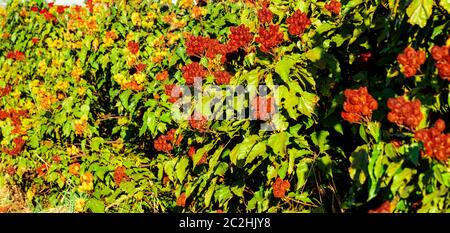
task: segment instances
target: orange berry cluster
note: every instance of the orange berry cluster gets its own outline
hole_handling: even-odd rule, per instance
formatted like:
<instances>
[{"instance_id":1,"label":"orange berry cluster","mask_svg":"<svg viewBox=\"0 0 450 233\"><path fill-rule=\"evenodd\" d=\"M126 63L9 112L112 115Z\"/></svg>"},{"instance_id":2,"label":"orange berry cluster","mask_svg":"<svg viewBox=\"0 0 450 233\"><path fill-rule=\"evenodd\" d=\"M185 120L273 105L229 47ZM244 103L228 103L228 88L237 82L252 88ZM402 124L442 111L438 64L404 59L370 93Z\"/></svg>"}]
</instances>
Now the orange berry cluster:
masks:
<instances>
[{"instance_id":1,"label":"orange berry cluster","mask_svg":"<svg viewBox=\"0 0 450 233\"><path fill-rule=\"evenodd\" d=\"M213 74L215 78L215 82L219 85L225 84L229 84L229 83L231 79L231 75L226 71L215 71Z\"/></svg>"},{"instance_id":2,"label":"orange berry cluster","mask_svg":"<svg viewBox=\"0 0 450 233\"><path fill-rule=\"evenodd\" d=\"M184 137L180 134L177 138L175 138L176 130L174 129L170 129L166 135L162 135L157 138L154 142L154 148L158 151L168 153L172 151L174 145L178 146L179 145L180 145L183 138Z\"/></svg>"},{"instance_id":3,"label":"orange berry cluster","mask_svg":"<svg viewBox=\"0 0 450 233\"><path fill-rule=\"evenodd\" d=\"M345 89L344 93L346 100L343 105L344 111L341 112L341 117L345 120L351 123L359 123L363 120L370 120L371 116L372 116L372 112L378 108L378 103L368 92L367 87L364 86L357 89Z\"/></svg>"},{"instance_id":4,"label":"orange berry cluster","mask_svg":"<svg viewBox=\"0 0 450 233\"><path fill-rule=\"evenodd\" d=\"M229 39L230 39L227 45L228 47L228 52L234 52L238 50L239 48L243 48L247 46L251 43L253 39L253 35L248 27L244 25L241 25L237 27L232 27L230 28L231 34L229 35Z\"/></svg>"},{"instance_id":5,"label":"orange berry cluster","mask_svg":"<svg viewBox=\"0 0 450 233\"><path fill-rule=\"evenodd\" d=\"M312 23L311 22L306 13L304 13L300 10L296 10L291 16L286 19L286 22L288 26L288 30L291 35L300 37L308 26Z\"/></svg>"},{"instance_id":6,"label":"orange berry cluster","mask_svg":"<svg viewBox=\"0 0 450 233\"><path fill-rule=\"evenodd\" d=\"M185 207L186 203L186 195L183 191L183 193L181 193L179 197L178 197L176 201L176 205L181 207Z\"/></svg>"},{"instance_id":7,"label":"orange berry cluster","mask_svg":"<svg viewBox=\"0 0 450 233\"><path fill-rule=\"evenodd\" d=\"M119 186L122 181L125 181L129 179L125 172L126 170L127 169L123 166L119 166L115 169L114 174L114 180L117 186Z\"/></svg>"},{"instance_id":8,"label":"orange berry cluster","mask_svg":"<svg viewBox=\"0 0 450 233\"><path fill-rule=\"evenodd\" d=\"M189 119L189 123L191 127L192 128L196 130L201 133L206 132L208 128L207 122L207 118L204 116L199 117L199 116L194 115Z\"/></svg>"},{"instance_id":9,"label":"orange berry cluster","mask_svg":"<svg viewBox=\"0 0 450 233\"><path fill-rule=\"evenodd\" d=\"M268 7L269 7L269 2L264 2L262 7L258 12L258 19L261 24L270 23L272 22L273 18L273 14Z\"/></svg>"},{"instance_id":10,"label":"orange berry cluster","mask_svg":"<svg viewBox=\"0 0 450 233\"><path fill-rule=\"evenodd\" d=\"M197 62L193 62L189 64L184 66L182 69L183 74L183 78L185 79L187 85L191 85L194 84L194 79L197 78L204 78L207 74L208 73L207 70L203 69L205 68Z\"/></svg>"},{"instance_id":11,"label":"orange berry cluster","mask_svg":"<svg viewBox=\"0 0 450 233\"><path fill-rule=\"evenodd\" d=\"M391 203L389 201L385 201L385 202L378 207L378 208L371 210L368 211L368 213L390 213L392 212Z\"/></svg>"},{"instance_id":12,"label":"orange berry cluster","mask_svg":"<svg viewBox=\"0 0 450 233\"><path fill-rule=\"evenodd\" d=\"M25 59L25 56L23 52L17 51L11 51L7 53L6 58L9 59L18 60L20 61Z\"/></svg>"},{"instance_id":13,"label":"orange berry cluster","mask_svg":"<svg viewBox=\"0 0 450 233\"><path fill-rule=\"evenodd\" d=\"M15 110L13 109L8 111L2 110L0 110L0 120L4 120L10 117L13 128L14 127L12 131L11 130L11 134L19 134L19 136L13 139L13 143L15 144L15 148L9 149L4 147L3 152L8 154L12 156L18 155L23 149L25 145L25 141L22 137L21 135L27 134L21 129L22 125L22 121L21 118L26 117L28 117L28 111L24 110Z\"/></svg>"},{"instance_id":14,"label":"orange berry cluster","mask_svg":"<svg viewBox=\"0 0 450 233\"><path fill-rule=\"evenodd\" d=\"M138 43L133 41L129 41L127 46L129 51L133 54L137 54L139 50L139 45Z\"/></svg>"},{"instance_id":15,"label":"orange berry cluster","mask_svg":"<svg viewBox=\"0 0 450 233\"><path fill-rule=\"evenodd\" d=\"M398 126L402 126L406 127L410 129L415 129L420 123L423 118L423 114L420 110L421 104L420 100L408 101L402 96L395 98L389 98L387 102L387 106L391 111L388 113L387 118L390 122L397 124Z\"/></svg>"},{"instance_id":16,"label":"orange berry cluster","mask_svg":"<svg viewBox=\"0 0 450 233\"><path fill-rule=\"evenodd\" d=\"M286 196L285 195L286 191L290 188L290 184L289 181L281 179L279 176L274 183L273 186L273 193L274 197L278 198L282 198Z\"/></svg>"},{"instance_id":17,"label":"orange berry cluster","mask_svg":"<svg viewBox=\"0 0 450 233\"><path fill-rule=\"evenodd\" d=\"M436 62L436 66L438 70L439 75L442 79L450 81L450 47L448 46L433 46L431 53L433 58Z\"/></svg>"},{"instance_id":18,"label":"orange berry cluster","mask_svg":"<svg viewBox=\"0 0 450 233\"><path fill-rule=\"evenodd\" d=\"M208 49L209 48L209 44L211 39L209 37L197 36L189 35L186 40L185 44L186 48L186 52L188 56L195 56L202 57Z\"/></svg>"},{"instance_id":19,"label":"orange berry cluster","mask_svg":"<svg viewBox=\"0 0 450 233\"><path fill-rule=\"evenodd\" d=\"M445 122L441 119L439 119L435 122L434 127L427 129L422 129L415 132L414 138L424 144L425 153L422 152L422 156L430 157L436 159L440 161L446 162L450 157L450 134L444 134L445 126L446 128Z\"/></svg>"},{"instance_id":20,"label":"orange berry cluster","mask_svg":"<svg viewBox=\"0 0 450 233\"><path fill-rule=\"evenodd\" d=\"M275 112L275 100L271 97L262 97L258 96L253 99L251 104L253 109L252 114L253 118L257 120L265 120L269 119L271 115Z\"/></svg>"},{"instance_id":21,"label":"orange berry cluster","mask_svg":"<svg viewBox=\"0 0 450 233\"><path fill-rule=\"evenodd\" d=\"M259 30L259 37L256 38L255 41L260 44L260 50L263 52L268 52L272 49L276 47L283 42L283 33L279 31L279 25L270 25L268 29L262 28L262 26Z\"/></svg>"},{"instance_id":22,"label":"orange berry cluster","mask_svg":"<svg viewBox=\"0 0 450 233\"><path fill-rule=\"evenodd\" d=\"M140 63L136 65L135 68L137 73L140 73L146 69L147 65L142 63Z\"/></svg>"},{"instance_id":23,"label":"orange berry cluster","mask_svg":"<svg viewBox=\"0 0 450 233\"><path fill-rule=\"evenodd\" d=\"M5 86L7 87L1 88L0 89L0 97L6 96L7 95L11 92L12 88L10 85Z\"/></svg>"},{"instance_id":24,"label":"orange berry cluster","mask_svg":"<svg viewBox=\"0 0 450 233\"><path fill-rule=\"evenodd\" d=\"M175 103L182 95L182 91L180 87L174 84L167 84L169 85L165 85L165 94L170 97L169 98L168 101L171 103Z\"/></svg>"},{"instance_id":25,"label":"orange berry cluster","mask_svg":"<svg viewBox=\"0 0 450 233\"><path fill-rule=\"evenodd\" d=\"M164 81L168 79L169 78L169 74L167 70L163 70L165 71L160 72L156 75L156 79L159 81Z\"/></svg>"},{"instance_id":26,"label":"orange berry cluster","mask_svg":"<svg viewBox=\"0 0 450 233\"><path fill-rule=\"evenodd\" d=\"M415 75L420 67L424 63L426 59L424 51L417 51L410 47L406 47L408 48L405 48L403 53L397 56L397 60L402 67L401 70L405 77L409 78Z\"/></svg>"},{"instance_id":27,"label":"orange berry cluster","mask_svg":"<svg viewBox=\"0 0 450 233\"><path fill-rule=\"evenodd\" d=\"M341 10L341 4L340 2L335 0L331 0L331 1L324 5L325 9L333 13L334 14L339 15Z\"/></svg>"}]
</instances>

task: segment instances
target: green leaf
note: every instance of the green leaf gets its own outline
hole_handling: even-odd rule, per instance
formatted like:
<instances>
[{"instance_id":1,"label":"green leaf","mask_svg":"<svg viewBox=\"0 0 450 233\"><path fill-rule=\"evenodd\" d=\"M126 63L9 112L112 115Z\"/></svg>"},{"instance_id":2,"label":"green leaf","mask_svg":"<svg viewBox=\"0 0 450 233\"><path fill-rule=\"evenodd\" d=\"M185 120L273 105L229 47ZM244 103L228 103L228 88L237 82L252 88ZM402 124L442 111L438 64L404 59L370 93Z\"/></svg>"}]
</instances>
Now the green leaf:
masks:
<instances>
[{"instance_id":1,"label":"green leaf","mask_svg":"<svg viewBox=\"0 0 450 233\"><path fill-rule=\"evenodd\" d=\"M450 14L450 0L440 0L439 4Z\"/></svg>"},{"instance_id":2,"label":"green leaf","mask_svg":"<svg viewBox=\"0 0 450 233\"><path fill-rule=\"evenodd\" d=\"M288 83L289 82L289 78L290 70L295 64L297 62L293 60L289 57L283 57L275 66L275 72L282 78L284 82Z\"/></svg>"},{"instance_id":3,"label":"green leaf","mask_svg":"<svg viewBox=\"0 0 450 233\"><path fill-rule=\"evenodd\" d=\"M210 204L212 197L213 196L216 185L216 179L214 179L211 183L211 184L205 194L205 200L204 198L205 203L205 207L208 207Z\"/></svg>"},{"instance_id":4,"label":"green leaf","mask_svg":"<svg viewBox=\"0 0 450 233\"><path fill-rule=\"evenodd\" d=\"M300 91L301 97L299 97L299 101L298 110L303 114L309 117L311 117L314 112L314 110L315 106L319 99L317 95L304 91Z\"/></svg>"},{"instance_id":5,"label":"green leaf","mask_svg":"<svg viewBox=\"0 0 450 233\"><path fill-rule=\"evenodd\" d=\"M324 50L320 47L316 47L310 50L305 53L305 57L312 61L313 62L315 62L321 59L323 51Z\"/></svg>"},{"instance_id":6,"label":"green leaf","mask_svg":"<svg viewBox=\"0 0 450 233\"><path fill-rule=\"evenodd\" d=\"M245 138L242 143L239 144L234 147L230 154L230 159L232 163L232 164L237 165L239 160L243 162L247 155L249 153L253 146L259 138L259 136L257 135L252 135L250 136ZM241 162L238 166L242 166Z\"/></svg>"},{"instance_id":7,"label":"green leaf","mask_svg":"<svg viewBox=\"0 0 450 233\"><path fill-rule=\"evenodd\" d=\"M327 137L329 136L329 132L327 131L320 131L318 136L316 131L311 134L311 139L314 144L319 147L320 151L320 153L322 153L328 150L331 147L327 144L328 142Z\"/></svg>"},{"instance_id":8,"label":"green leaf","mask_svg":"<svg viewBox=\"0 0 450 233\"><path fill-rule=\"evenodd\" d=\"M286 147L289 143L289 136L287 132L282 132L280 133L271 135L268 140L268 144L273 150L275 154L285 156L286 154Z\"/></svg>"},{"instance_id":9,"label":"green leaf","mask_svg":"<svg viewBox=\"0 0 450 233\"><path fill-rule=\"evenodd\" d=\"M296 172L297 178L297 185L296 189L298 190L303 187L306 182L306 175L309 169L308 166L308 162L307 164L306 160L302 160L297 166Z\"/></svg>"},{"instance_id":10,"label":"green leaf","mask_svg":"<svg viewBox=\"0 0 450 233\"><path fill-rule=\"evenodd\" d=\"M368 143L368 140L364 126L364 125L361 124L359 128L359 134L362 139L367 143Z\"/></svg>"},{"instance_id":11,"label":"green leaf","mask_svg":"<svg viewBox=\"0 0 450 233\"><path fill-rule=\"evenodd\" d=\"M176 165L175 170L177 177L177 179L181 182L179 183L183 183L183 181L185 177L187 172L187 168L189 164L189 159L185 157L182 157L178 162Z\"/></svg>"},{"instance_id":12,"label":"green leaf","mask_svg":"<svg viewBox=\"0 0 450 233\"><path fill-rule=\"evenodd\" d=\"M132 93L132 91L131 90L127 90L125 91L119 95L119 96L121 103L125 108L126 109L128 109L129 106L128 101L129 97Z\"/></svg>"},{"instance_id":13,"label":"green leaf","mask_svg":"<svg viewBox=\"0 0 450 233\"><path fill-rule=\"evenodd\" d=\"M413 0L406 10L406 12L409 17L409 18L408 22L413 25L417 25L422 28L426 25L427 21L431 15L432 13L433 4L433 0Z\"/></svg>"},{"instance_id":14,"label":"green leaf","mask_svg":"<svg viewBox=\"0 0 450 233\"><path fill-rule=\"evenodd\" d=\"M100 145L101 144L104 142L104 139L100 137L96 137L92 138L91 142L91 146L90 144L92 150L97 150L98 152Z\"/></svg>"},{"instance_id":15,"label":"green leaf","mask_svg":"<svg viewBox=\"0 0 450 233\"><path fill-rule=\"evenodd\" d=\"M104 213L105 206L103 202L97 199L89 199L86 205L88 209L89 209L94 213Z\"/></svg>"},{"instance_id":16,"label":"green leaf","mask_svg":"<svg viewBox=\"0 0 450 233\"><path fill-rule=\"evenodd\" d=\"M258 142L251 150L246 159L245 164L249 164L250 163L256 158L265 154L266 150L266 143L264 142Z\"/></svg>"}]
</instances>

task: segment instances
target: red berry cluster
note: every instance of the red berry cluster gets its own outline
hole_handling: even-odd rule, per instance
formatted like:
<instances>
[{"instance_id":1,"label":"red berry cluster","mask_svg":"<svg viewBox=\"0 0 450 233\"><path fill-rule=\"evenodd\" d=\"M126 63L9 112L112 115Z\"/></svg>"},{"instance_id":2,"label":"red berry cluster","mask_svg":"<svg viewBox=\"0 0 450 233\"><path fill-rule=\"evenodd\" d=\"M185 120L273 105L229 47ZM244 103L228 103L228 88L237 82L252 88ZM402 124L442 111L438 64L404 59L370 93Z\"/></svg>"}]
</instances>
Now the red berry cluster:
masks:
<instances>
[{"instance_id":1,"label":"red berry cluster","mask_svg":"<svg viewBox=\"0 0 450 233\"><path fill-rule=\"evenodd\" d=\"M133 54L137 54L139 50L139 43L133 41L129 41L127 45L129 51Z\"/></svg>"},{"instance_id":2,"label":"red berry cluster","mask_svg":"<svg viewBox=\"0 0 450 233\"><path fill-rule=\"evenodd\" d=\"M421 104L420 100L407 101L403 96L399 96L401 97L387 99L387 106L391 111L388 113L387 118L390 122L397 124L398 126L402 126L406 127L410 129L415 129L420 123L423 118L423 114L420 110Z\"/></svg>"},{"instance_id":3,"label":"red berry cluster","mask_svg":"<svg viewBox=\"0 0 450 233\"><path fill-rule=\"evenodd\" d=\"M140 63L136 65L135 68L138 74L139 73L140 73L145 70L146 66L146 64Z\"/></svg>"},{"instance_id":4,"label":"red berry cluster","mask_svg":"<svg viewBox=\"0 0 450 233\"><path fill-rule=\"evenodd\" d=\"M253 109L252 113L252 117L257 120L266 120L270 118L275 112L275 100L271 97L262 97L258 96L253 99L251 105L252 103L252 109Z\"/></svg>"},{"instance_id":5,"label":"red berry cluster","mask_svg":"<svg viewBox=\"0 0 450 233\"><path fill-rule=\"evenodd\" d=\"M359 123L363 120L369 121L372 115L372 112L378 108L378 103L368 92L367 87L364 86L357 89L345 89L344 93L346 100L343 105L344 111L341 112L341 117L345 120L351 123Z\"/></svg>"},{"instance_id":6,"label":"red berry cluster","mask_svg":"<svg viewBox=\"0 0 450 233\"><path fill-rule=\"evenodd\" d=\"M230 81L232 76L226 71L215 71L213 74L215 78L216 83L219 85L225 84L229 84Z\"/></svg>"},{"instance_id":7,"label":"red berry cluster","mask_svg":"<svg viewBox=\"0 0 450 233\"><path fill-rule=\"evenodd\" d=\"M181 207L185 207L186 203L186 195L183 191L183 193L181 193L179 197L178 197L176 201L176 205Z\"/></svg>"},{"instance_id":8,"label":"red berry cluster","mask_svg":"<svg viewBox=\"0 0 450 233\"><path fill-rule=\"evenodd\" d=\"M156 75L156 79L159 81L164 81L168 79L169 78L169 74L167 70L163 70L165 71L160 72Z\"/></svg>"},{"instance_id":9,"label":"red berry cluster","mask_svg":"<svg viewBox=\"0 0 450 233\"><path fill-rule=\"evenodd\" d=\"M258 12L258 19L261 24L270 23L272 22L273 18L273 14L268 7L269 7L269 3L268 2L264 2L262 7Z\"/></svg>"},{"instance_id":10,"label":"red berry cluster","mask_svg":"<svg viewBox=\"0 0 450 233\"><path fill-rule=\"evenodd\" d=\"M20 136L13 139L13 143L15 144L15 147L11 149L5 148L3 148L3 152L8 154L12 156L16 156L17 155L22 151L25 144L25 140Z\"/></svg>"},{"instance_id":11,"label":"red berry cluster","mask_svg":"<svg viewBox=\"0 0 450 233\"><path fill-rule=\"evenodd\" d=\"M169 85L165 85L165 94L170 97L169 98L168 101L171 103L175 103L182 95L182 91L180 87L174 84L167 84Z\"/></svg>"},{"instance_id":12,"label":"red berry cluster","mask_svg":"<svg viewBox=\"0 0 450 233\"><path fill-rule=\"evenodd\" d=\"M442 79L450 81L450 47L448 46L434 46L431 51L432 56L435 61L436 61L436 65L438 69L439 75Z\"/></svg>"},{"instance_id":13,"label":"red berry cluster","mask_svg":"<svg viewBox=\"0 0 450 233\"><path fill-rule=\"evenodd\" d=\"M289 181L281 179L279 176L274 183L273 186L273 193L274 197L278 198L282 198L285 197L285 192L290 188L290 184Z\"/></svg>"},{"instance_id":14,"label":"red berry cluster","mask_svg":"<svg viewBox=\"0 0 450 233\"><path fill-rule=\"evenodd\" d=\"M172 151L174 145L176 146L180 145L183 138L184 137L180 134L177 138L175 138L176 130L174 129L170 129L166 135L162 135L157 138L154 142L154 148L158 151L168 153Z\"/></svg>"},{"instance_id":15,"label":"red berry cluster","mask_svg":"<svg viewBox=\"0 0 450 233\"><path fill-rule=\"evenodd\" d=\"M25 59L25 56L23 52L17 51L11 51L7 53L6 58L9 59L18 60L20 61Z\"/></svg>"},{"instance_id":16,"label":"red berry cluster","mask_svg":"<svg viewBox=\"0 0 450 233\"><path fill-rule=\"evenodd\" d=\"M204 116L199 116L194 114L194 116L193 116L189 119L189 123L191 127L192 128L202 133L207 131L208 127L208 125L207 118Z\"/></svg>"},{"instance_id":17,"label":"red berry cluster","mask_svg":"<svg viewBox=\"0 0 450 233\"><path fill-rule=\"evenodd\" d=\"M415 132L414 138L419 141L421 141L424 145L425 153L422 152L422 156L434 158L440 161L446 162L450 157L450 134L444 134L445 126L446 128L445 122L441 119L439 119L435 122L434 127L427 129L422 129Z\"/></svg>"},{"instance_id":18,"label":"red berry cluster","mask_svg":"<svg viewBox=\"0 0 450 233\"><path fill-rule=\"evenodd\" d=\"M38 12L45 17L45 19L49 21L56 22L56 17L47 10L49 9L43 9L39 10L39 8L35 6L30 7L31 11ZM49 4L48 6L49 8L53 7L53 5Z\"/></svg>"},{"instance_id":19,"label":"red berry cluster","mask_svg":"<svg viewBox=\"0 0 450 233\"><path fill-rule=\"evenodd\" d=\"M197 78L204 78L207 74L208 73L207 70L203 69L205 68L197 62L193 62L189 64L184 66L182 69L183 74L183 78L185 79L187 85L191 85L194 84L194 79Z\"/></svg>"},{"instance_id":20,"label":"red berry cluster","mask_svg":"<svg viewBox=\"0 0 450 233\"><path fill-rule=\"evenodd\" d=\"M45 164L40 165L36 170L38 174L39 178L40 177L44 176L47 172L48 168L48 165L44 163Z\"/></svg>"},{"instance_id":21,"label":"red berry cluster","mask_svg":"<svg viewBox=\"0 0 450 233\"><path fill-rule=\"evenodd\" d=\"M32 38L32 43L35 44L37 44L39 42L39 38L35 37Z\"/></svg>"},{"instance_id":22,"label":"red berry cluster","mask_svg":"<svg viewBox=\"0 0 450 233\"><path fill-rule=\"evenodd\" d=\"M62 5L58 5L57 8L57 10L56 10L58 14L63 14L64 13L66 8L69 8L69 6Z\"/></svg>"},{"instance_id":23,"label":"red berry cluster","mask_svg":"<svg viewBox=\"0 0 450 233\"><path fill-rule=\"evenodd\" d=\"M122 181L125 181L129 179L129 177L125 174L126 168L123 166L119 166L115 169L114 174L114 180L117 186L119 186Z\"/></svg>"},{"instance_id":24,"label":"red berry cluster","mask_svg":"<svg viewBox=\"0 0 450 233\"><path fill-rule=\"evenodd\" d=\"M202 57L208 49L209 47L209 43L211 39L209 37L197 36L189 35L185 43L186 48L186 52L188 56L195 56Z\"/></svg>"},{"instance_id":25,"label":"red berry cluster","mask_svg":"<svg viewBox=\"0 0 450 233\"><path fill-rule=\"evenodd\" d=\"M144 87L143 85L140 85L136 82L138 81L133 80L129 82L128 82L123 85L122 85L121 89L126 90L141 91L145 88Z\"/></svg>"},{"instance_id":26,"label":"red berry cluster","mask_svg":"<svg viewBox=\"0 0 450 233\"><path fill-rule=\"evenodd\" d=\"M286 23L288 24L288 30L291 35L296 36L301 36L305 30L311 23L311 22L306 13L304 13L300 10L296 10L291 16L286 19Z\"/></svg>"},{"instance_id":27,"label":"red berry cluster","mask_svg":"<svg viewBox=\"0 0 450 233\"><path fill-rule=\"evenodd\" d=\"M406 47L408 48L405 48L403 53L397 56L397 60L402 67L401 72L408 78L414 76L417 72L417 71L420 67L424 63L426 59L424 51L417 51L410 47Z\"/></svg>"},{"instance_id":28,"label":"red berry cluster","mask_svg":"<svg viewBox=\"0 0 450 233\"><path fill-rule=\"evenodd\" d=\"M11 92L12 88L10 85L5 86L7 87L1 88L0 89L0 97L6 96L7 95Z\"/></svg>"},{"instance_id":29,"label":"red berry cluster","mask_svg":"<svg viewBox=\"0 0 450 233\"><path fill-rule=\"evenodd\" d=\"M325 5L325 9L326 9L334 14L339 15L341 10L341 4L340 2L335 0L332 0L326 4Z\"/></svg>"},{"instance_id":30,"label":"red berry cluster","mask_svg":"<svg viewBox=\"0 0 450 233\"><path fill-rule=\"evenodd\" d=\"M252 41L253 39L253 35L248 27L244 25L241 25L237 27L232 27L230 28L231 34L229 35L229 39L230 39L227 45L228 47L228 52L234 52L241 48L247 47Z\"/></svg>"},{"instance_id":31,"label":"red berry cluster","mask_svg":"<svg viewBox=\"0 0 450 233\"><path fill-rule=\"evenodd\" d=\"M364 63L368 62L372 57L372 53L371 52L367 52L365 53L359 54L358 57L358 61Z\"/></svg>"},{"instance_id":32,"label":"red berry cluster","mask_svg":"<svg viewBox=\"0 0 450 233\"><path fill-rule=\"evenodd\" d=\"M385 201L384 203L377 208L372 210L369 210L368 213L391 213L392 211L391 207L391 203L389 201Z\"/></svg>"},{"instance_id":33,"label":"red berry cluster","mask_svg":"<svg viewBox=\"0 0 450 233\"><path fill-rule=\"evenodd\" d=\"M6 166L6 170L5 168L7 174L11 176L13 176L16 172L16 168L13 166L8 166L7 168Z\"/></svg>"},{"instance_id":34,"label":"red berry cluster","mask_svg":"<svg viewBox=\"0 0 450 233\"><path fill-rule=\"evenodd\" d=\"M270 25L268 29L262 28L262 26L259 30L259 37L256 38L255 41L260 44L260 50L264 52L268 52L272 49L276 47L283 42L283 33L279 31L279 25Z\"/></svg>"},{"instance_id":35,"label":"red berry cluster","mask_svg":"<svg viewBox=\"0 0 450 233\"><path fill-rule=\"evenodd\" d=\"M226 55L228 52L228 45L220 43L217 39L212 39L208 37L195 36L189 35L185 44L186 48L186 52L188 56L192 56L201 57L205 56L210 59L215 59L217 55L221 55L221 61L223 64L226 60Z\"/></svg>"}]
</instances>

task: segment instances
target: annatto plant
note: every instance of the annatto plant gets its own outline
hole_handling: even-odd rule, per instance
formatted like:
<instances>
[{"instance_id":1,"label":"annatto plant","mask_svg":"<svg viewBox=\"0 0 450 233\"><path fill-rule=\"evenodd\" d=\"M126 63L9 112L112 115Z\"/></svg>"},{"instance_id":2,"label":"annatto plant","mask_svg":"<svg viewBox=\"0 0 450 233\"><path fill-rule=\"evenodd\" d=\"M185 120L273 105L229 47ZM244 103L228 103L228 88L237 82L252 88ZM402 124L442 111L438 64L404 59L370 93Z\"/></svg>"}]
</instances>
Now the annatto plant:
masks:
<instances>
[{"instance_id":1,"label":"annatto plant","mask_svg":"<svg viewBox=\"0 0 450 233\"><path fill-rule=\"evenodd\" d=\"M1 131L0 184L17 185L23 193L26 203L36 211L62 206L72 212L448 212L450 208L450 135L448 131L450 100L450 16L450 4L444 0L380 1L347 0L317 1L271 0L204 1L198 5L192 0L168 1L138 0L130 1L90 0L83 6L64 6L38 1L24 2L13 0L0 10L0 119Z\"/></svg>"}]
</instances>

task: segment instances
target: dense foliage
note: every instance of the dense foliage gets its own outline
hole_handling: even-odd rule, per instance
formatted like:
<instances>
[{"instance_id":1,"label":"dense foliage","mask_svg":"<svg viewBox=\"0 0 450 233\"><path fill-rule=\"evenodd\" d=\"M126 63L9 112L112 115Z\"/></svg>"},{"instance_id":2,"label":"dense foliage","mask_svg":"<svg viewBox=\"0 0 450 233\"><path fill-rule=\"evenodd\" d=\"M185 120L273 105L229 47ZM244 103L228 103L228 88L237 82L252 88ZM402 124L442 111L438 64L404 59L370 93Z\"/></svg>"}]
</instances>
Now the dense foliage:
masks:
<instances>
[{"instance_id":1,"label":"dense foliage","mask_svg":"<svg viewBox=\"0 0 450 233\"><path fill-rule=\"evenodd\" d=\"M62 6L36 1L24 2L10 1L5 9L0 8L0 119L1 131L0 182L18 185L25 194L27 203L37 210L63 205L77 212L421 212L448 212L450 208L450 135L448 129L450 106L450 2L446 0L340 0L323 1L271 0L197 1L181 0L174 4L169 1L135 0L88 0L85 6ZM253 106L244 119L210 119L211 113L224 108L220 104L227 96L218 94L220 90L208 90L209 84L243 86L251 90L258 85L266 85L270 91L265 95L243 99L233 98L232 111L239 112ZM199 100L203 107L189 110L190 118L182 118L173 113L179 102L192 101L184 94L193 89L206 92ZM265 122L271 130L261 130Z\"/></svg>"}]
</instances>

